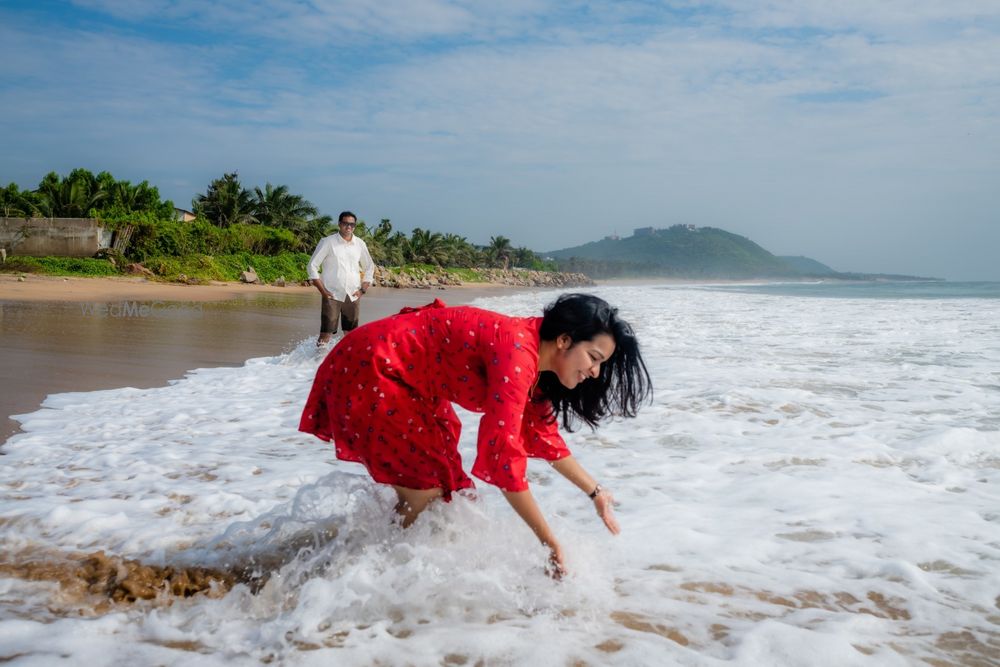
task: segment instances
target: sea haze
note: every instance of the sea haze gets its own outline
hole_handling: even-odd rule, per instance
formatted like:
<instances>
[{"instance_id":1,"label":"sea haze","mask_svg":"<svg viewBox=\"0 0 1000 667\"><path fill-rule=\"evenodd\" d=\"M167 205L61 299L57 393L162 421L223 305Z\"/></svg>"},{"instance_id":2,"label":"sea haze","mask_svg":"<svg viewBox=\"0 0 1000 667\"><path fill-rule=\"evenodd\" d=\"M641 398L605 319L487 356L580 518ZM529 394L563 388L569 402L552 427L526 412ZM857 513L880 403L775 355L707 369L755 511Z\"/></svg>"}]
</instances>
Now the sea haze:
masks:
<instances>
[{"instance_id":1,"label":"sea haze","mask_svg":"<svg viewBox=\"0 0 1000 667\"><path fill-rule=\"evenodd\" d=\"M436 505L407 532L389 522L394 494L371 483L358 465L335 461L330 446L295 430L319 357L309 340L280 356L250 360L244 366L193 371L168 387L52 395L37 412L18 417L24 432L8 440L0 471L1 527L7 563L101 550L150 563L230 569L272 563L263 587L239 585L223 594L107 607L43 579L0 578L0 655L28 665L68 656L73 663L198 664L500 664L869 665L990 664L1000 649L1000 299L977 296L898 298L888 286L615 286L596 289L633 322L656 386L655 398L637 418L566 436L577 457L618 498L622 535L610 537L584 496L541 461L530 464L532 489L565 548L571 575L557 584L543 573L544 551L494 488L480 483L478 496ZM476 304L517 315L535 314L555 293L534 293L479 300ZM472 467L477 416L462 412L464 465Z\"/></svg>"},{"instance_id":2,"label":"sea haze","mask_svg":"<svg viewBox=\"0 0 1000 667\"><path fill-rule=\"evenodd\" d=\"M1000 282L951 282L945 281L855 282L832 280L820 281L774 282L751 284L713 285L709 289L780 296L817 297L891 300L896 299L1000 299Z\"/></svg>"}]
</instances>

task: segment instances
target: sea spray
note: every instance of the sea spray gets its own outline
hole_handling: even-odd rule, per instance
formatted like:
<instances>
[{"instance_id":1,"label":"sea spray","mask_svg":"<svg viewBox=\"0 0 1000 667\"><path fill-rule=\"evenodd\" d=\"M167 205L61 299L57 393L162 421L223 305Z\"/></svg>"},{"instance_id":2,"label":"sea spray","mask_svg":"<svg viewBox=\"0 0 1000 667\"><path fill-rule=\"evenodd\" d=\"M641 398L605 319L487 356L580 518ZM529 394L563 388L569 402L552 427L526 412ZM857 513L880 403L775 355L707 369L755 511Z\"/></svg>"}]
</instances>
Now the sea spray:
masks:
<instances>
[{"instance_id":1,"label":"sea spray","mask_svg":"<svg viewBox=\"0 0 1000 667\"><path fill-rule=\"evenodd\" d=\"M296 432L299 412L323 352L307 340L279 357L251 360L240 368L198 370L166 388L52 395L41 410L21 418L25 433L10 439L1 486L5 546L84 554L96 551L149 564L251 572L220 597L201 595L118 603L87 619L46 612L58 589L39 581L0 579L0 645L3 654L39 660L62 654L79 661L184 663L195 655L204 664L412 663L739 664L896 665L922 660L988 665L1000 648L1000 513L998 507L1000 432L1000 301L985 299L812 298L685 287L630 286L598 288L634 324L657 387L654 400L637 418L567 435L573 453L618 498L622 535L608 536L588 500L543 462L531 462L528 475L540 505L565 546L572 575L561 583L544 576L545 552L493 488L480 483L476 498L437 504L406 532L392 522L393 493L372 483L360 467L336 461L328 444ZM482 300L479 304L516 315L536 314L554 292ZM476 415L459 412L464 425L461 449L467 467L475 456Z\"/></svg>"}]
</instances>

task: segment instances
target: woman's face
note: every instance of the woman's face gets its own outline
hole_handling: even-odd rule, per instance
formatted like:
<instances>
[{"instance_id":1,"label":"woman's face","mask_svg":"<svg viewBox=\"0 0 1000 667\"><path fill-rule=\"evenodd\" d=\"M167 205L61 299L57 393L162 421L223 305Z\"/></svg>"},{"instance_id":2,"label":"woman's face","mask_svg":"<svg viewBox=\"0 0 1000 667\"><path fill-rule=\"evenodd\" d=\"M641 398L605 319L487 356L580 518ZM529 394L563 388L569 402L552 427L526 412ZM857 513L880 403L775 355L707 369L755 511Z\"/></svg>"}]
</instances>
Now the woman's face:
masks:
<instances>
[{"instance_id":1,"label":"woman's face","mask_svg":"<svg viewBox=\"0 0 1000 667\"><path fill-rule=\"evenodd\" d=\"M557 340L557 353L553 361L552 368L562 385L569 389L573 389L580 383L589 378L599 377L601 364L605 362L613 353L615 349L614 339L609 334L601 333L590 340L573 343L571 338L565 334L561 335Z\"/></svg>"}]
</instances>

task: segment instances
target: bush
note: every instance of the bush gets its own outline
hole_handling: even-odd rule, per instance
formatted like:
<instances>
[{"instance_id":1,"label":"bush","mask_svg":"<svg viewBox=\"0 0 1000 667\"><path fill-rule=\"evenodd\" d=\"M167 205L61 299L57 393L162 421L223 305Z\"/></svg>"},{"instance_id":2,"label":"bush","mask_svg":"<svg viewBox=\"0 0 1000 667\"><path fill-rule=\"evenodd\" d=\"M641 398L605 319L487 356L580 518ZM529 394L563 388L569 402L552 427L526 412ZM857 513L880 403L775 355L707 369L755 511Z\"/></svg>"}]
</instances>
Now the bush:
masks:
<instances>
[{"instance_id":1,"label":"bush","mask_svg":"<svg viewBox=\"0 0 1000 667\"><path fill-rule=\"evenodd\" d=\"M445 268L444 271L449 275L455 277L463 282L486 282L485 277L477 270L469 268Z\"/></svg>"},{"instance_id":2,"label":"bush","mask_svg":"<svg viewBox=\"0 0 1000 667\"><path fill-rule=\"evenodd\" d=\"M36 273L59 276L115 276L120 274L119 270L110 261L104 259L62 257L44 257L10 256L6 263L0 264L0 271L7 272L17 272Z\"/></svg>"},{"instance_id":3,"label":"bush","mask_svg":"<svg viewBox=\"0 0 1000 667\"><path fill-rule=\"evenodd\" d=\"M429 274L434 273L440 270L440 268L432 264L422 263L411 263L398 267L399 272L414 277L421 278Z\"/></svg>"},{"instance_id":4,"label":"bush","mask_svg":"<svg viewBox=\"0 0 1000 667\"><path fill-rule=\"evenodd\" d=\"M298 282L306 279L309 255L302 253L285 253L271 256L246 253L213 256L198 254L181 257L155 257L148 259L145 265L156 274L167 279L175 279L182 274L188 277L203 280L235 281L240 279L240 274L249 267L253 268L262 282L272 282L282 277L291 282Z\"/></svg>"},{"instance_id":5,"label":"bush","mask_svg":"<svg viewBox=\"0 0 1000 667\"><path fill-rule=\"evenodd\" d=\"M268 255L294 251L300 242L291 230L256 225L240 224L221 229L201 218L188 222L164 219L145 213L138 213L101 218L101 222L110 228L117 229L127 224L133 226L135 230L125 254L131 259L145 263L153 258L181 257L191 255L222 255L244 253L259 255Z\"/></svg>"},{"instance_id":6,"label":"bush","mask_svg":"<svg viewBox=\"0 0 1000 667\"><path fill-rule=\"evenodd\" d=\"M171 256L148 257L143 264L158 276L168 280L176 280L180 275L204 281L236 281L240 279L240 274L249 267L253 268L262 282L273 282L283 276L288 282L299 282L307 279L307 266L310 255L303 253L284 253L272 256L247 253L217 255L191 254L183 257ZM11 256L5 264L0 264L0 271L10 273L34 273L59 276L114 276L121 274L112 262L106 259L55 257L41 257Z\"/></svg>"},{"instance_id":7,"label":"bush","mask_svg":"<svg viewBox=\"0 0 1000 667\"><path fill-rule=\"evenodd\" d=\"M294 251L300 243L294 233L289 230L263 226L239 224L231 226L223 230L223 246L216 251L218 254L241 253L250 253L258 255L277 255L281 253Z\"/></svg>"}]
</instances>

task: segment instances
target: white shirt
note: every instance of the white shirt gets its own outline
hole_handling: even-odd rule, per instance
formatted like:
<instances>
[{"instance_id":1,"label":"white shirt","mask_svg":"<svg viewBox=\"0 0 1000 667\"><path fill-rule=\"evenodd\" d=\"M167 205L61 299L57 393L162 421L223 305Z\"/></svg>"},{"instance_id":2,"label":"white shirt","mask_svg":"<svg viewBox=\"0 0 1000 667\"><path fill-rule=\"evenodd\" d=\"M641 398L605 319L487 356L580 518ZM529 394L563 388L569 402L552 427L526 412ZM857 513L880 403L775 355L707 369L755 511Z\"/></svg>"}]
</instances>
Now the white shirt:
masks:
<instances>
[{"instance_id":1,"label":"white shirt","mask_svg":"<svg viewBox=\"0 0 1000 667\"><path fill-rule=\"evenodd\" d=\"M338 301L355 300L352 294L361 288L360 269L364 272L364 282L372 283L374 272L374 263L364 241L355 235L350 242L337 233L323 238L312 255L308 267L308 277L312 280L319 279L322 269L322 282Z\"/></svg>"}]
</instances>

